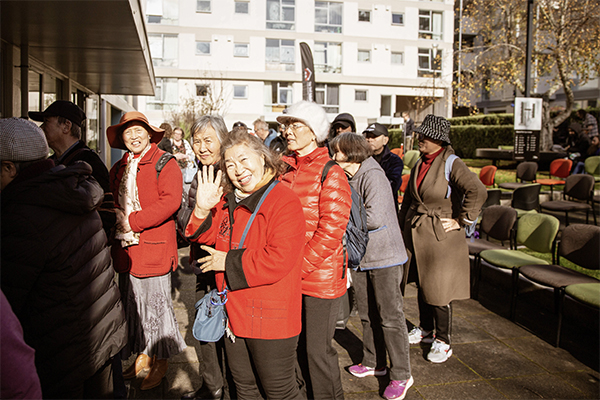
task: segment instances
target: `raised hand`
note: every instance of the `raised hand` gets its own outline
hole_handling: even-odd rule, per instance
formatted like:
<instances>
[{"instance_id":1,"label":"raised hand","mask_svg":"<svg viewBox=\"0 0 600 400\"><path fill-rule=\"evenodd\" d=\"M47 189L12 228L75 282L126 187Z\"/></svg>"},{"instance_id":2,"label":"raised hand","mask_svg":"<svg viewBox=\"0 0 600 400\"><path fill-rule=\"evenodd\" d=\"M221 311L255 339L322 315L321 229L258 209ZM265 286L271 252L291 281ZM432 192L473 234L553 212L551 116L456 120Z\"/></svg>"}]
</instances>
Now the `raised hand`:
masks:
<instances>
[{"instance_id":1,"label":"raised hand","mask_svg":"<svg viewBox=\"0 0 600 400\"><path fill-rule=\"evenodd\" d=\"M210 166L203 166L198 172L198 186L196 196L196 203L194 211L197 218L204 219L209 215L211 209L217 205L221 198L223 193L223 188L220 186L222 174L221 170L218 170L215 177L214 168L211 164Z\"/></svg>"},{"instance_id":2,"label":"raised hand","mask_svg":"<svg viewBox=\"0 0 600 400\"><path fill-rule=\"evenodd\" d=\"M216 250L213 248L208 246L202 245L201 248L209 253L209 255L197 260L200 265L201 263L200 269L201 267L202 272L213 271L225 271L225 263L227 252Z\"/></svg>"}]
</instances>

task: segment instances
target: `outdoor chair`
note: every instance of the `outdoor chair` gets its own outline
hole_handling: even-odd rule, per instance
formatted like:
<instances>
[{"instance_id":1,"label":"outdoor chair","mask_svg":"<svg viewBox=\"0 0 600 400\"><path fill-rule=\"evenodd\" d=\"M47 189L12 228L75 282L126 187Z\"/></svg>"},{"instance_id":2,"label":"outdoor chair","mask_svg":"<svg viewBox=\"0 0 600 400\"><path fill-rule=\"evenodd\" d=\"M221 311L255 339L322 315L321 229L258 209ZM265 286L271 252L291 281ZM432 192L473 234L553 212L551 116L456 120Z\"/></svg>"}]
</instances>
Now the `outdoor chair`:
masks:
<instances>
[{"instance_id":1,"label":"outdoor chair","mask_svg":"<svg viewBox=\"0 0 600 400\"><path fill-rule=\"evenodd\" d=\"M516 189L512 194L511 206L517 211L519 219L523 214L537 213L539 206L539 197L541 186L538 182L533 184L526 184Z\"/></svg>"},{"instance_id":2,"label":"outdoor chair","mask_svg":"<svg viewBox=\"0 0 600 400\"><path fill-rule=\"evenodd\" d=\"M496 187L495 186L495 176L497 168L496 166L491 165L487 165L482 168L479 174L479 177L482 183L486 186Z\"/></svg>"},{"instance_id":3,"label":"outdoor chair","mask_svg":"<svg viewBox=\"0 0 600 400\"><path fill-rule=\"evenodd\" d=\"M556 238L560 224L557 218L550 215L542 214L525 214L517 221L516 242L535 252L541 253L552 254L552 263L555 263L554 259ZM547 261L518 250L496 249L484 250L480 253L480 262L484 261L494 267L511 270L526 265L542 264L549 265ZM509 311L511 318L513 317L512 313L514 306L512 299Z\"/></svg>"},{"instance_id":4,"label":"outdoor chair","mask_svg":"<svg viewBox=\"0 0 600 400\"><path fill-rule=\"evenodd\" d=\"M416 150L410 150L405 153L403 158L404 166L403 174L409 174L411 169L412 169L418 160L420 156L420 152Z\"/></svg>"},{"instance_id":5,"label":"outdoor chair","mask_svg":"<svg viewBox=\"0 0 600 400\"><path fill-rule=\"evenodd\" d=\"M537 162L522 162L517 166L516 171L516 178L517 182L508 182L499 184L499 187L504 189L513 190L528 183L536 181L536 175L538 167Z\"/></svg>"},{"instance_id":6,"label":"outdoor chair","mask_svg":"<svg viewBox=\"0 0 600 400\"><path fill-rule=\"evenodd\" d=\"M403 157L403 149L401 148L394 148L390 150L391 152L397 155L401 158Z\"/></svg>"},{"instance_id":7,"label":"outdoor chair","mask_svg":"<svg viewBox=\"0 0 600 400\"><path fill-rule=\"evenodd\" d=\"M515 231L517 219L517 212L513 208L499 205L492 205L482 212L479 228L480 237L477 239L466 238L470 256L474 255L474 270L472 284L474 294L473 298L477 300L481 274L480 253L485 250L497 250L506 249L505 242L508 242L508 248L513 249L513 241L515 238ZM489 241L490 238L500 241L501 244ZM484 233L486 238L483 238Z\"/></svg>"},{"instance_id":8,"label":"outdoor chair","mask_svg":"<svg viewBox=\"0 0 600 400\"><path fill-rule=\"evenodd\" d=\"M488 189L487 192L487 198L485 202L482 206L482 211L489 207L493 205L500 205L501 195L502 191L499 189Z\"/></svg>"},{"instance_id":9,"label":"outdoor chair","mask_svg":"<svg viewBox=\"0 0 600 400\"><path fill-rule=\"evenodd\" d=\"M514 321L519 291L519 276L522 275L531 281L543 286L554 288L554 309L558 317L555 347L559 346L562 317L562 308L561 304L564 299L565 288L570 285L585 283L598 283L598 279L559 265L562 257L585 269L596 270L600 269L600 227L580 224L574 224L565 228L558 246L558 253L555 265L526 265L513 269L512 303L514 308L511 312L511 320Z\"/></svg>"},{"instance_id":10,"label":"outdoor chair","mask_svg":"<svg viewBox=\"0 0 600 400\"><path fill-rule=\"evenodd\" d=\"M578 302L587 306L596 311L596 316L600 308L600 282L594 282L573 284L568 286L561 293L559 305L559 320L562 322L564 303L564 297L567 295ZM557 347L560 337L560 329L557 334Z\"/></svg>"},{"instance_id":11,"label":"outdoor chair","mask_svg":"<svg viewBox=\"0 0 600 400\"><path fill-rule=\"evenodd\" d=\"M595 213L591 204L593 197L592 191L594 186L594 179L591 175L581 174L577 174L566 177L565 186L563 193L563 200L551 201L543 202L540 206L542 210L547 210L565 213L565 225L569 226L569 212L582 211L586 211L586 224L588 223L590 209L592 212L595 226L597 222ZM570 199L580 200L576 201L566 200L567 195Z\"/></svg>"},{"instance_id":12,"label":"outdoor chair","mask_svg":"<svg viewBox=\"0 0 600 400\"><path fill-rule=\"evenodd\" d=\"M591 156L587 158L586 158L584 162L584 169L586 173L593 176L595 181L596 182L600 182L600 156Z\"/></svg>"},{"instance_id":13,"label":"outdoor chair","mask_svg":"<svg viewBox=\"0 0 600 400\"><path fill-rule=\"evenodd\" d=\"M402 175L402 183L399 192L400 192L398 195L398 203L401 204L403 200L403 195L406 191L410 178L410 174L404 174L406 175Z\"/></svg>"},{"instance_id":14,"label":"outdoor chair","mask_svg":"<svg viewBox=\"0 0 600 400\"><path fill-rule=\"evenodd\" d=\"M572 166L572 160L566 159L556 159L551 162L549 170L549 178L545 179L537 179L537 183L541 184L543 186L550 186L551 192L551 199L553 199L553 187L556 185L562 185L565 183L564 178L567 178L570 174ZM552 176L554 176L561 179L552 179Z\"/></svg>"}]
</instances>

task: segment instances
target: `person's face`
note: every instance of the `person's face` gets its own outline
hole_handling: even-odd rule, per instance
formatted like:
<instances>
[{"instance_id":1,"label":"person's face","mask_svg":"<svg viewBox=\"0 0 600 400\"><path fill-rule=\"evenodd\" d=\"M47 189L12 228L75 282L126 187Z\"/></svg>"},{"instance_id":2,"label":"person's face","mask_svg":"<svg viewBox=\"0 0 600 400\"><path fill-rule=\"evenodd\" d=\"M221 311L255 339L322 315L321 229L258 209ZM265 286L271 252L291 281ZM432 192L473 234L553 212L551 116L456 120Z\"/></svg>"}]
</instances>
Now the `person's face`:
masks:
<instances>
[{"instance_id":1,"label":"person's face","mask_svg":"<svg viewBox=\"0 0 600 400\"><path fill-rule=\"evenodd\" d=\"M193 138L193 151L202 164L208 166L214 164L220 160L220 154L221 146L215 130L210 125L203 130L195 132Z\"/></svg>"},{"instance_id":2,"label":"person's face","mask_svg":"<svg viewBox=\"0 0 600 400\"><path fill-rule=\"evenodd\" d=\"M49 146L54 149L57 143L59 143L64 134L68 134L70 129L70 120L62 124L58 122L58 116L53 116L51 117L45 117L43 122L41 128L44 132Z\"/></svg>"},{"instance_id":3,"label":"person's face","mask_svg":"<svg viewBox=\"0 0 600 400\"><path fill-rule=\"evenodd\" d=\"M0 190L2 190L17 176L16 168L13 162L9 161L1 161L1 173Z\"/></svg>"},{"instance_id":4,"label":"person's face","mask_svg":"<svg viewBox=\"0 0 600 400\"><path fill-rule=\"evenodd\" d=\"M123 131L122 136L123 141L127 149L135 154L139 154L149 146L150 142L151 136L144 125L139 122L133 122Z\"/></svg>"},{"instance_id":5,"label":"person's face","mask_svg":"<svg viewBox=\"0 0 600 400\"><path fill-rule=\"evenodd\" d=\"M263 156L257 153L244 144L239 144L225 151L224 157L226 172L230 180L235 187L241 190L245 193L250 193L260 188L257 185L262 181L265 171L265 160Z\"/></svg>"},{"instance_id":6,"label":"person's face","mask_svg":"<svg viewBox=\"0 0 600 400\"><path fill-rule=\"evenodd\" d=\"M372 150L375 155L380 154L383 150L384 146L388 143L389 139L387 136L383 135L376 136L371 133L366 134L366 139Z\"/></svg>"},{"instance_id":7,"label":"person's face","mask_svg":"<svg viewBox=\"0 0 600 400\"><path fill-rule=\"evenodd\" d=\"M338 125L335 129L336 136L346 132L352 132L352 127L349 125L346 127L341 126L343 125Z\"/></svg>"},{"instance_id":8,"label":"person's face","mask_svg":"<svg viewBox=\"0 0 600 400\"><path fill-rule=\"evenodd\" d=\"M591 140L591 144L597 146L600 144L600 140L598 136L593 136Z\"/></svg>"},{"instance_id":9,"label":"person's face","mask_svg":"<svg viewBox=\"0 0 600 400\"><path fill-rule=\"evenodd\" d=\"M258 137L262 140L265 140L268 135L269 132L268 129L260 128L259 129L258 125L254 125L254 131Z\"/></svg>"},{"instance_id":10,"label":"person's face","mask_svg":"<svg viewBox=\"0 0 600 400\"><path fill-rule=\"evenodd\" d=\"M424 154L434 154L442 148L442 142L437 140L433 140L429 138L424 136L423 134L419 134L418 139L418 143L419 151Z\"/></svg>"},{"instance_id":11,"label":"person's face","mask_svg":"<svg viewBox=\"0 0 600 400\"><path fill-rule=\"evenodd\" d=\"M181 141L183 137L183 133L182 130L178 129L175 129L173 132L173 139L176 141Z\"/></svg>"},{"instance_id":12,"label":"person's face","mask_svg":"<svg viewBox=\"0 0 600 400\"><path fill-rule=\"evenodd\" d=\"M316 138L311 129L302 122L295 122L285 126L284 135L288 142L288 150L295 151L301 156L308 154L316 147Z\"/></svg>"}]
</instances>

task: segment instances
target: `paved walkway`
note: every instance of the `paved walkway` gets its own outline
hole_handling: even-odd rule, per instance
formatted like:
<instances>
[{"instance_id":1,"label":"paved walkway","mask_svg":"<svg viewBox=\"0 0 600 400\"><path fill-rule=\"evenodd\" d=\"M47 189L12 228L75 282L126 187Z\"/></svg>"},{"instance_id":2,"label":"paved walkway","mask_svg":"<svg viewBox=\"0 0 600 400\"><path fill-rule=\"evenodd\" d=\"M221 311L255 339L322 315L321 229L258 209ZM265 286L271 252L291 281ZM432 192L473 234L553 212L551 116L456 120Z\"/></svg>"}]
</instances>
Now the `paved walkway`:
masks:
<instances>
[{"instance_id":1,"label":"paved walkway","mask_svg":"<svg viewBox=\"0 0 600 400\"><path fill-rule=\"evenodd\" d=\"M554 319L550 312L537 304L540 292L533 297L525 293L518 309L517 325L506 319L508 304L507 277L496 271L484 271L480 300L467 300L454 302L453 356L444 364L432 364L425 359L429 348L411 345L411 367L415 382L405 399L537 399L542 398L565 399L600 399L598 364L598 314L592 314L592 330L588 320L581 325L565 320L562 348L556 348L550 344L554 333ZM139 390L143 375L129 382L129 398L142 399L179 399L182 394L200 385L199 366L196 351L197 343L190 331L194 318L195 278L190 270L181 266L187 264L187 248L180 251L180 267L173 275L173 298L176 316L188 347L185 352L171 359L167 376L159 387L146 391ZM344 390L346 399L379 399L388 382L388 377L355 378L346 371L349 366L360 361L362 329L358 317L352 317L346 330L337 332L335 337L338 350ZM405 300L405 315L412 324L418 322L416 291L415 286L408 286ZM549 293L542 293L541 297L547 298Z\"/></svg>"}]
</instances>

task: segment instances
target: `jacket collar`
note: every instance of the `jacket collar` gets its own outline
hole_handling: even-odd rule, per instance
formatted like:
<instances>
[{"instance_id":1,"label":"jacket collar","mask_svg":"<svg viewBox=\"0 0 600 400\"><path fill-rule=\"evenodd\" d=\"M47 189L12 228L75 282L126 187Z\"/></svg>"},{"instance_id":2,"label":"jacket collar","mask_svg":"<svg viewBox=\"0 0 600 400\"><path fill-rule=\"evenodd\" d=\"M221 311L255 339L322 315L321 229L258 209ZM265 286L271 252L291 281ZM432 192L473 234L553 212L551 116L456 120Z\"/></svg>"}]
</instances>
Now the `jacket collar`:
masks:
<instances>
[{"instance_id":1,"label":"jacket collar","mask_svg":"<svg viewBox=\"0 0 600 400\"><path fill-rule=\"evenodd\" d=\"M307 155L303 156L299 156L297 153L293 153L291 156L287 156L283 158L285 162L292 166L292 167L297 168L301 164L310 164L314 160L319 157L321 157L324 153L328 155L329 153L327 147L318 147Z\"/></svg>"},{"instance_id":2,"label":"jacket collar","mask_svg":"<svg viewBox=\"0 0 600 400\"><path fill-rule=\"evenodd\" d=\"M246 208L252 213L254 212L262 196L269 186L275 179L275 176L261 188L246 198L237 203L235 199L235 195L233 191L226 194L225 197L226 201L223 208L228 207L231 213L236 208L240 206L244 206Z\"/></svg>"}]
</instances>

